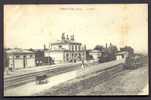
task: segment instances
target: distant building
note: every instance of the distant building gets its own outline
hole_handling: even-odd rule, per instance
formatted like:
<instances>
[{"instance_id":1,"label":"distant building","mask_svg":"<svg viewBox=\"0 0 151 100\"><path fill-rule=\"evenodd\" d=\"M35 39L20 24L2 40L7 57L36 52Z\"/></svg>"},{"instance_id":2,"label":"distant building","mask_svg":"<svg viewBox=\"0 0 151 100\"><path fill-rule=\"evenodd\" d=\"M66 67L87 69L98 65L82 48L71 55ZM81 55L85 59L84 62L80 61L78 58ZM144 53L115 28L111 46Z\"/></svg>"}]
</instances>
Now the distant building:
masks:
<instances>
[{"instance_id":1,"label":"distant building","mask_svg":"<svg viewBox=\"0 0 151 100\"><path fill-rule=\"evenodd\" d=\"M120 52L116 53L116 60L119 60L127 57L128 56L128 52L126 51L118 51Z\"/></svg>"},{"instance_id":2,"label":"distant building","mask_svg":"<svg viewBox=\"0 0 151 100\"><path fill-rule=\"evenodd\" d=\"M93 51L91 49L87 49L86 52L86 59L87 61L92 60L93 60L93 56L89 54L91 53L89 52Z\"/></svg>"},{"instance_id":3,"label":"distant building","mask_svg":"<svg viewBox=\"0 0 151 100\"><path fill-rule=\"evenodd\" d=\"M5 51L7 56L6 55L8 62L7 60L8 64L8 67L14 69L26 68L35 66L35 53L31 51L20 49L10 49L12 50L7 50Z\"/></svg>"},{"instance_id":4,"label":"distant building","mask_svg":"<svg viewBox=\"0 0 151 100\"><path fill-rule=\"evenodd\" d=\"M35 62L36 66L46 65L50 65L53 64L53 61L51 57L46 57L44 56L44 52L46 49L31 49L29 50L35 53ZM44 47L45 48L45 44Z\"/></svg>"},{"instance_id":5,"label":"distant building","mask_svg":"<svg viewBox=\"0 0 151 100\"><path fill-rule=\"evenodd\" d=\"M100 59L98 58L102 56L102 52L99 50L92 50L88 53L91 55L92 55L93 59L94 60L98 61Z\"/></svg>"},{"instance_id":6,"label":"distant building","mask_svg":"<svg viewBox=\"0 0 151 100\"><path fill-rule=\"evenodd\" d=\"M52 57L52 59L53 59L55 63L73 62L81 61L83 58L85 61L86 57L86 46L82 46L82 44L78 42L77 43L74 39L74 35L73 35L69 38L67 34L65 38L65 33L62 33L62 35L61 40L60 40L56 42L51 44L51 47L47 50L45 50L45 57Z\"/></svg>"}]
</instances>

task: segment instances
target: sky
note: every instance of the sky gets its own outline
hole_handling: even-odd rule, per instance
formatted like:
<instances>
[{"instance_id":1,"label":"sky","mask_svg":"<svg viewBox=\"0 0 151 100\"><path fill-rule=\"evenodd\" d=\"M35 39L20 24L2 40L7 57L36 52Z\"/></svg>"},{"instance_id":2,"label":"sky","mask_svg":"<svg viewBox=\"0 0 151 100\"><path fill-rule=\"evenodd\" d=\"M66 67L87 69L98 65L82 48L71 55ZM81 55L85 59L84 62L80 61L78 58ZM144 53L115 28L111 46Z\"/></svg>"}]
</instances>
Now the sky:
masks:
<instances>
[{"instance_id":1,"label":"sky","mask_svg":"<svg viewBox=\"0 0 151 100\"><path fill-rule=\"evenodd\" d=\"M125 46L132 46L136 52L147 53L148 51L148 4L81 4L59 5L4 5L4 48L22 48L26 49L31 48L42 48L45 43L47 48L50 42L51 43L61 39L61 35L64 31L64 33L70 35L74 34L76 41L86 45L88 49L93 49L97 44L105 46L105 43L111 43L115 45L119 48Z\"/></svg>"}]
</instances>

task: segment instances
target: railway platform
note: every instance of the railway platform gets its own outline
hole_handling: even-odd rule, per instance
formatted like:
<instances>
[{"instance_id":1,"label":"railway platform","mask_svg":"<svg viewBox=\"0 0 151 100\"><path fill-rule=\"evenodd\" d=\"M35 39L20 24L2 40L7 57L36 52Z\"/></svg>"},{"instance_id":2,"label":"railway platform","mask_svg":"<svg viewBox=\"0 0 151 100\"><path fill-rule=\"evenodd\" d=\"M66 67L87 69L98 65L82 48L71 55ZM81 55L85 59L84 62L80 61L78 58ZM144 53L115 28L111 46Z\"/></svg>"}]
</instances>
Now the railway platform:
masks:
<instances>
[{"instance_id":1,"label":"railway platform","mask_svg":"<svg viewBox=\"0 0 151 100\"><path fill-rule=\"evenodd\" d=\"M31 82L28 83L21 86L16 87L4 90L4 96L30 96L40 92L44 91L60 84L76 78L81 77L85 75L89 75L95 73L93 72L101 71L105 71L105 70L114 66L120 64L124 62L124 60L120 60L118 61L117 60L109 62L96 65L94 65L90 67L78 69L67 72L51 77L48 78L48 82L47 84L37 85L36 85L35 81ZM27 91L25 92L21 92L18 90Z\"/></svg>"},{"instance_id":2,"label":"railway platform","mask_svg":"<svg viewBox=\"0 0 151 100\"><path fill-rule=\"evenodd\" d=\"M76 63L68 63L60 64L48 65L36 66L28 68L20 69L12 71L8 71L10 72L8 73L5 72L4 74L4 78L8 78L22 75L31 73L38 72L42 71L49 70L62 67L75 65L76 64L80 64L80 62Z\"/></svg>"}]
</instances>

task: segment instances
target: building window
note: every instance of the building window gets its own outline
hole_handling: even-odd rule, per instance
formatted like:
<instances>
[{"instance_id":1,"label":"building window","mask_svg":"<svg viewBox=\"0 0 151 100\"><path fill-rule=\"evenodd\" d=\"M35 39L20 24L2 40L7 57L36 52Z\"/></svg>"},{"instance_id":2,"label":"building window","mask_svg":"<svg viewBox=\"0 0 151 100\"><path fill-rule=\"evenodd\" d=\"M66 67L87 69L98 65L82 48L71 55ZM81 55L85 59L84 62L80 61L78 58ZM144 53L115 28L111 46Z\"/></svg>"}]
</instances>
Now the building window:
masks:
<instances>
[{"instance_id":1,"label":"building window","mask_svg":"<svg viewBox=\"0 0 151 100\"><path fill-rule=\"evenodd\" d=\"M77 54L77 52L75 55L76 58Z\"/></svg>"},{"instance_id":2,"label":"building window","mask_svg":"<svg viewBox=\"0 0 151 100\"><path fill-rule=\"evenodd\" d=\"M72 46L72 51L74 48L72 44Z\"/></svg>"},{"instance_id":3,"label":"building window","mask_svg":"<svg viewBox=\"0 0 151 100\"><path fill-rule=\"evenodd\" d=\"M72 50L72 45L69 46L70 49L68 50Z\"/></svg>"},{"instance_id":4,"label":"building window","mask_svg":"<svg viewBox=\"0 0 151 100\"><path fill-rule=\"evenodd\" d=\"M80 50L80 44L79 46L79 52Z\"/></svg>"},{"instance_id":5,"label":"building window","mask_svg":"<svg viewBox=\"0 0 151 100\"><path fill-rule=\"evenodd\" d=\"M16 56L17 60L20 56L18 55Z\"/></svg>"},{"instance_id":6,"label":"building window","mask_svg":"<svg viewBox=\"0 0 151 100\"><path fill-rule=\"evenodd\" d=\"M79 57L81 60L81 54L79 52Z\"/></svg>"},{"instance_id":7,"label":"building window","mask_svg":"<svg viewBox=\"0 0 151 100\"><path fill-rule=\"evenodd\" d=\"M62 48L62 45L59 45L59 48Z\"/></svg>"},{"instance_id":8,"label":"building window","mask_svg":"<svg viewBox=\"0 0 151 100\"><path fill-rule=\"evenodd\" d=\"M73 61L74 55L74 54L72 53L71 58Z\"/></svg>"},{"instance_id":9,"label":"building window","mask_svg":"<svg viewBox=\"0 0 151 100\"><path fill-rule=\"evenodd\" d=\"M32 56L34 55L30 55L30 58L34 57Z\"/></svg>"},{"instance_id":10,"label":"building window","mask_svg":"<svg viewBox=\"0 0 151 100\"><path fill-rule=\"evenodd\" d=\"M26 58L25 54L23 57Z\"/></svg>"},{"instance_id":11,"label":"building window","mask_svg":"<svg viewBox=\"0 0 151 100\"><path fill-rule=\"evenodd\" d=\"M75 51L77 51L77 45L75 45Z\"/></svg>"}]
</instances>

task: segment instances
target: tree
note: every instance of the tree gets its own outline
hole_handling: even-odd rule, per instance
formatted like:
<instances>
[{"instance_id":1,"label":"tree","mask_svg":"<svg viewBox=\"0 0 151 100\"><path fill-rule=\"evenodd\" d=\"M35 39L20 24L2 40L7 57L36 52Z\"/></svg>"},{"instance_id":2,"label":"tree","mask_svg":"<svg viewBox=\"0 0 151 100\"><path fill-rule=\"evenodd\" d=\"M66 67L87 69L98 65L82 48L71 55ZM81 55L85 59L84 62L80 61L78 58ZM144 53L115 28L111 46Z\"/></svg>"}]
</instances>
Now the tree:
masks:
<instances>
[{"instance_id":1,"label":"tree","mask_svg":"<svg viewBox=\"0 0 151 100\"><path fill-rule=\"evenodd\" d=\"M100 45L96 45L94 48L94 50L98 50L101 51L105 48L104 47Z\"/></svg>"},{"instance_id":2,"label":"tree","mask_svg":"<svg viewBox=\"0 0 151 100\"><path fill-rule=\"evenodd\" d=\"M113 45L108 48L108 52L111 54L115 54L118 50L116 46Z\"/></svg>"},{"instance_id":3,"label":"tree","mask_svg":"<svg viewBox=\"0 0 151 100\"><path fill-rule=\"evenodd\" d=\"M116 59L116 54L118 50L116 46L112 45L111 45L107 48L103 48L102 51L103 49L102 55L103 56L99 57L99 62L104 62L111 61ZM100 50L101 47L99 46L94 47Z\"/></svg>"},{"instance_id":4,"label":"tree","mask_svg":"<svg viewBox=\"0 0 151 100\"><path fill-rule=\"evenodd\" d=\"M29 50L30 51L34 51L31 47Z\"/></svg>"}]
</instances>

